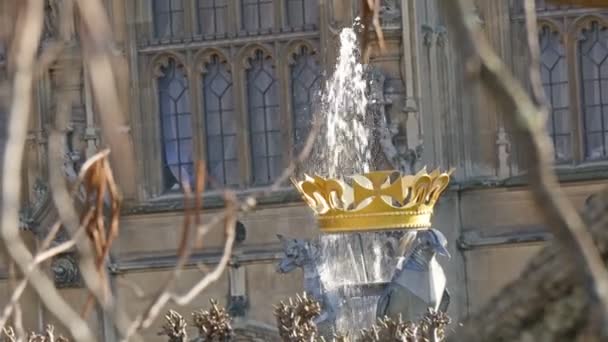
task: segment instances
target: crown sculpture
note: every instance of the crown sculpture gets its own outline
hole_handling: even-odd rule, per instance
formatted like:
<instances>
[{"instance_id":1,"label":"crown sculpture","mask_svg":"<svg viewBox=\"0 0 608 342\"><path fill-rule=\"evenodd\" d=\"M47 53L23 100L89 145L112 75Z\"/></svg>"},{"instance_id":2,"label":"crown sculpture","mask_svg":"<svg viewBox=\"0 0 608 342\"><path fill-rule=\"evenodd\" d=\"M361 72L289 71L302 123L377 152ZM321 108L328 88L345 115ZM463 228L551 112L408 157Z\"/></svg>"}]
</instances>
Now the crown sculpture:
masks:
<instances>
[{"instance_id":1,"label":"crown sculpture","mask_svg":"<svg viewBox=\"0 0 608 342\"><path fill-rule=\"evenodd\" d=\"M328 179L318 176L305 175L304 181L292 181L307 203L316 214L320 231L327 233L404 229L421 229L430 228L433 209L440 195L447 188L452 170L443 173L438 170L427 173L425 168L414 175L404 175L397 171L377 171L349 177L350 184L340 179Z\"/></svg>"}]
</instances>

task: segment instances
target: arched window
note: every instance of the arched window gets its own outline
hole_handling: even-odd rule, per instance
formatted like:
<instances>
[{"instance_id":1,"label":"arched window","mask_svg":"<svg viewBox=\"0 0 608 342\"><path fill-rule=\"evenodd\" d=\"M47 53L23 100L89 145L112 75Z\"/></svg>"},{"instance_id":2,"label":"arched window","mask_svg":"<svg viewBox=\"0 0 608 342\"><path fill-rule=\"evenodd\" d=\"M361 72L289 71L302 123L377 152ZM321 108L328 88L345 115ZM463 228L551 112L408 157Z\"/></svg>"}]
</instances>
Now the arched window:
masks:
<instances>
[{"instance_id":1,"label":"arched window","mask_svg":"<svg viewBox=\"0 0 608 342\"><path fill-rule=\"evenodd\" d=\"M226 25L225 27L227 11L227 0L197 0L198 20L198 32L203 35L214 34L222 34L226 32Z\"/></svg>"},{"instance_id":2,"label":"arched window","mask_svg":"<svg viewBox=\"0 0 608 342\"><path fill-rule=\"evenodd\" d=\"M565 49L561 40L559 33L553 30L548 26L542 26L540 33L540 53L541 76L543 84L550 107L550 116L547 122L547 128L554 144L556 162L566 162L572 160L572 133L570 109L568 73L568 68L565 57Z\"/></svg>"},{"instance_id":3,"label":"arched window","mask_svg":"<svg viewBox=\"0 0 608 342\"><path fill-rule=\"evenodd\" d=\"M296 153L300 151L309 133L314 113L315 96L319 95L321 84L321 69L314 56L308 48L302 47L298 55L294 58L294 62L291 66L291 92L293 119L294 144Z\"/></svg>"},{"instance_id":4,"label":"arched window","mask_svg":"<svg viewBox=\"0 0 608 342\"><path fill-rule=\"evenodd\" d=\"M282 151L283 145L281 139L278 86L272 61L261 51L257 51L254 58L250 62L250 67L247 71L247 84L250 144L252 164L252 180L255 185L265 185L271 183L279 174L282 168Z\"/></svg>"},{"instance_id":5,"label":"arched window","mask_svg":"<svg viewBox=\"0 0 608 342\"><path fill-rule=\"evenodd\" d=\"M605 159L608 155L607 151L608 129L608 33L606 27L600 26L597 22L593 22L590 28L582 31L582 36L579 42L580 78L582 83L581 98L583 114L583 128L585 159L590 160Z\"/></svg>"},{"instance_id":6,"label":"arched window","mask_svg":"<svg viewBox=\"0 0 608 342\"><path fill-rule=\"evenodd\" d=\"M183 36L184 32L184 6L182 0L153 0L154 29L155 37L160 38L176 37Z\"/></svg>"},{"instance_id":7,"label":"arched window","mask_svg":"<svg viewBox=\"0 0 608 342\"><path fill-rule=\"evenodd\" d=\"M301 0L285 0L286 4L287 17L287 21L290 27L303 28L309 26L317 27L319 18L319 1Z\"/></svg>"},{"instance_id":8,"label":"arched window","mask_svg":"<svg viewBox=\"0 0 608 342\"><path fill-rule=\"evenodd\" d=\"M192 182L193 168L193 155L192 122L187 80L183 70L173 59L168 59L167 63L160 68L161 75L158 79L159 107L161 127L164 172L163 177L165 190L177 190L185 182Z\"/></svg>"},{"instance_id":9,"label":"arched window","mask_svg":"<svg viewBox=\"0 0 608 342\"><path fill-rule=\"evenodd\" d=\"M206 72L203 77L203 102L206 137L206 146L207 162L212 184L234 186L239 185L239 167L237 157L237 127L233 96L232 77L228 65L215 55L205 67Z\"/></svg>"},{"instance_id":10,"label":"arched window","mask_svg":"<svg viewBox=\"0 0 608 342\"><path fill-rule=\"evenodd\" d=\"M241 12L242 28L249 31L256 31L262 29L268 29L274 27L274 7L273 0L241 0Z\"/></svg>"}]
</instances>

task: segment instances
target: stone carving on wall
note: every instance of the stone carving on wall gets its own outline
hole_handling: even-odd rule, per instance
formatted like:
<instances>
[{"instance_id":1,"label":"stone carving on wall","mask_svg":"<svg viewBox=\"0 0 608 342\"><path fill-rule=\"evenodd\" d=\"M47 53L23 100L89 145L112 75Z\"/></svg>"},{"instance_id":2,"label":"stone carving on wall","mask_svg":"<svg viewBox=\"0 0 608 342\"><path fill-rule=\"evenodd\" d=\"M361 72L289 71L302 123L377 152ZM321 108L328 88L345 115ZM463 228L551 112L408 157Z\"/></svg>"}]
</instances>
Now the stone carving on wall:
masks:
<instances>
[{"instance_id":1,"label":"stone carving on wall","mask_svg":"<svg viewBox=\"0 0 608 342\"><path fill-rule=\"evenodd\" d=\"M66 253L54 258L52 262L51 267L56 287L61 288L65 288L82 287L82 281L78 265L78 262L74 254L70 253Z\"/></svg>"},{"instance_id":2,"label":"stone carving on wall","mask_svg":"<svg viewBox=\"0 0 608 342\"><path fill-rule=\"evenodd\" d=\"M60 38L65 41L71 41L74 37L75 30L73 16L74 5L73 0L45 0L44 26L43 29L43 40L47 41Z\"/></svg>"},{"instance_id":3,"label":"stone carving on wall","mask_svg":"<svg viewBox=\"0 0 608 342\"><path fill-rule=\"evenodd\" d=\"M428 24L423 24L421 27L423 38L423 42L426 47L430 47L436 44L437 46L441 47L446 46L447 38L447 30L445 26L439 25L435 27Z\"/></svg>"},{"instance_id":4,"label":"stone carving on wall","mask_svg":"<svg viewBox=\"0 0 608 342\"><path fill-rule=\"evenodd\" d=\"M409 173L414 173L418 163L422 156L422 142L414 147L409 147L407 136L407 132L399 120L392 120L386 109L393 104L393 100L385 94L385 84L386 78L380 69L372 67L368 70L369 88L369 105L378 125L377 132L378 139L383 152L393 168L402 172ZM406 112L406 120L410 119L408 116L415 113Z\"/></svg>"},{"instance_id":5,"label":"stone carving on wall","mask_svg":"<svg viewBox=\"0 0 608 342\"><path fill-rule=\"evenodd\" d=\"M30 203L22 208L20 212L20 229L31 230L37 232L35 225L36 218L41 210L45 205L49 199L48 185L41 179L37 178L34 182L32 191L32 195L30 199Z\"/></svg>"},{"instance_id":6,"label":"stone carving on wall","mask_svg":"<svg viewBox=\"0 0 608 342\"><path fill-rule=\"evenodd\" d=\"M500 127L497 134L496 147L497 145L497 158L498 162L497 169L497 177L500 179L504 179L510 177L510 169L511 147L511 143L508 135L504 128L505 127Z\"/></svg>"},{"instance_id":7,"label":"stone carving on wall","mask_svg":"<svg viewBox=\"0 0 608 342\"><path fill-rule=\"evenodd\" d=\"M380 15L383 29L400 29L402 24L401 15L401 8L399 0L382 0Z\"/></svg>"},{"instance_id":8,"label":"stone carving on wall","mask_svg":"<svg viewBox=\"0 0 608 342\"><path fill-rule=\"evenodd\" d=\"M44 24L43 35L43 39L47 40L51 39L57 35L59 26L59 7L58 0L46 0L45 3Z\"/></svg>"}]
</instances>

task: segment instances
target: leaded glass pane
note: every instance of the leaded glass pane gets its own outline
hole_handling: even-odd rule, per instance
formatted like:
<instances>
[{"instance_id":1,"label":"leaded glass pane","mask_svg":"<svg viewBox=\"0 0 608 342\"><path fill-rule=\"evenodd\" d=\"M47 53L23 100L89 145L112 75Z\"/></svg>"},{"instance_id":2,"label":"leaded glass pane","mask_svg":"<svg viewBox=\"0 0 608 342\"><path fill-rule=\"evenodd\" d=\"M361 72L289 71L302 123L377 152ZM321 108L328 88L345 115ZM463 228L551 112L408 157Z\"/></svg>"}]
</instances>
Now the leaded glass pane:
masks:
<instances>
[{"instance_id":1,"label":"leaded glass pane","mask_svg":"<svg viewBox=\"0 0 608 342\"><path fill-rule=\"evenodd\" d=\"M183 182L192 182L192 130L191 113L188 107L188 83L182 69L177 67L175 61L170 60L167 66L161 69L163 75L158 79L159 103L164 171L164 185L167 190L178 190Z\"/></svg>"},{"instance_id":2,"label":"leaded glass pane","mask_svg":"<svg viewBox=\"0 0 608 342\"><path fill-rule=\"evenodd\" d=\"M222 34L226 32L225 22L226 23L227 4L227 0L198 0L198 25L199 33L204 35L213 34Z\"/></svg>"},{"instance_id":3,"label":"leaded glass pane","mask_svg":"<svg viewBox=\"0 0 608 342\"><path fill-rule=\"evenodd\" d=\"M582 99L583 113L585 158L589 160L606 159L608 146L606 137L608 133L608 64L606 61L608 57L608 33L605 27L601 27L597 22L593 22L590 29L583 30L579 45L580 68L582 88Z\"/></svg>"},{"instance_id":4,"label":"leaded glass pane","mask_svg":"<svg viewBox=\"0 0 608 342\"><path fill-rule=\"evenodd\" d=\"M287 19L289 26L296 28L301 28L308 26L317 27L318 25L319 1L299 0L285 0L286 3Z\"/></svg>"},{"instance_id":5,"label":"leaded glass pane","mask_svg":"<svg viewBox=\"0 0 608 342\"><path fill-rule=\"evenodd\" d=\"M319 95L321 83L321 69L314 57L305 47L295 59L295 63L291 66L291 90L293 113L293 117L294 145L297 153L299 153L310 131L313 116L315 109L313 104L315 97Z\"/></svg>"},{"instance_id":6,"label":"leaded glass pane","mask_svg":"<svg viewBox=\"0 0 608 342\"><path fill-rule=\"evenodd\" d=\"M540 49L541 77L543 85L550 107L550 116L547 122L547 129L553 141L556 162L560 163L567 162L572 160L572 133L569 110L569 95L568 78L567 74L568 70L565 57L565 50L558 33L553 31L549 27L543 26L540 32Z\"/></svg>"},{"instance_id":7,"label":"leaded glass pane","mask_svg":"<svg viewBox=\"0 0 608 342\"><path fill-rule=\"evenodd\" d=\"M250 31L257 31L261 29L271 29L274 25L274 9L273 0L241 0L242 25L243 29Z\"/></svg>"},{"instance_id":8,"label":"leaded glass pane","mask_svg":"<svg viewBox=\"0 0 608 342\"><path fill-rule=\"evenodd\" d=\"M281 171L282 157L282 147L279 112L278 84L276 80L274 68L271 59L265 58L262 52L258 51L255 57L251 62L251 67L247 72L248 105L252 160L253 164L253 183L257 185L265 185L271 183Z\"/></svg>"},{"instance_id":9,"label":"leaded glass pane","mask_svg":"<svg viewBox=\"0 0 608 342\"><path fill-rule=\"evenodd\" d=\"M239 182L238 171L229 170L229 166L238 168L236 134L236 119L234 111L232 92L232 78L228 66L220 61L215 55L206 66L207 71L203 78L203 107L205 111L205 125L207 141L207 157L209 164L209 174L211 178L210 186L237 186Z\"/></svg>"},{"instance_id":10,"label":"leaded glass pane","mask_svg":"<svg viewBox=\"0 0 608 342\"><path fill-rule=\"evenodd\" d=\"M184 32L184 9L182 0L152 0L153 2L152 6L153 10L155 38L166 38L183 36Z\"/></svg>"}]
</instances>

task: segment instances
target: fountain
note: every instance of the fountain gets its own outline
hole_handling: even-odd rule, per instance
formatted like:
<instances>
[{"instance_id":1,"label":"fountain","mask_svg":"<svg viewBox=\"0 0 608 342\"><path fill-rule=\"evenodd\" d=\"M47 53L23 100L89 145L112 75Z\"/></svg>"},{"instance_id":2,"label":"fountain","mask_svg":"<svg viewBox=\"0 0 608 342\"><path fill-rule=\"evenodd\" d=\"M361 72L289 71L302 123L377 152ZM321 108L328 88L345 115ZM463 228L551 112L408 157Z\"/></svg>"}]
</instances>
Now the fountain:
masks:
<instances>
[{"instance_id":1,"label":"fountain","mask_svg":"<svg viewBox=\"0 0 608 342\"><path fill-rule=\"evenodd\" d=\"M405 175L395 171L370 171L370 141L373 119L368 114L367 83L364 67L359 62L356 34L353 29L347 28L340 33L341 48L334 73L327 82L320 111L324 117L324 129L308 172L316 176L304 175L304 181L293 180L295 186L311 209L315 212L321 234L315 242L279 237L283 244L285 255L278 266L278 272L286 273L300 266L304 270L304 290L322 305L323 311L316 323L325 335L354 332L370 327L378 316L402 315L404 319L415 320L425 314L428 308L445 310L449 298L445 290L445 277L435 258L435 253L446 254L445 240L439 231L431 229L431 217L435 203L448 185L450 173L420 171L414 175Z\"/></svg>"}]
</instances>

